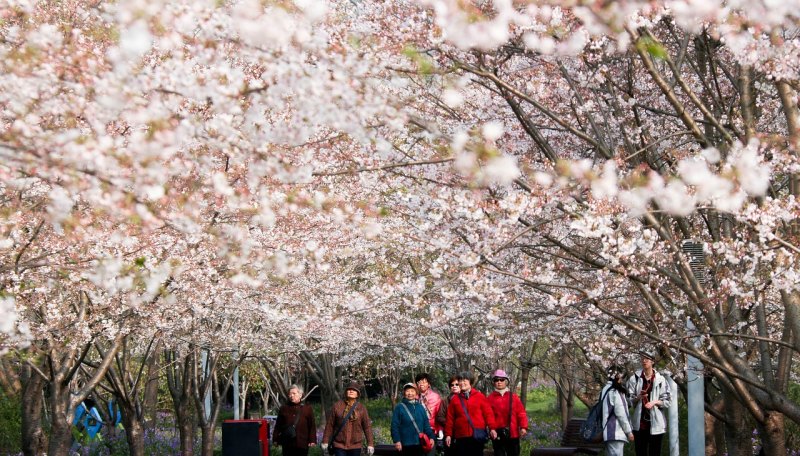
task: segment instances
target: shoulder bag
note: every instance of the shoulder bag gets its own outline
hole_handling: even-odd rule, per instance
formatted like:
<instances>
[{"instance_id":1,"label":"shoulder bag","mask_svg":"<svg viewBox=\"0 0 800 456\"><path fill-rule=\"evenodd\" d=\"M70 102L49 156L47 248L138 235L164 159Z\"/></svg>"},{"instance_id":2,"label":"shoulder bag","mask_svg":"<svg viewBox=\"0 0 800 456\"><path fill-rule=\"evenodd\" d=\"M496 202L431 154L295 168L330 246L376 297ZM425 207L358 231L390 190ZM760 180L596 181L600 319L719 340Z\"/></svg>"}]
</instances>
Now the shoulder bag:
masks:
<instances>
[{"instance_id":1,"label":"shoulder bag","mask_svg":"<svg viewBox=\"0 0 800 456\"><path fill-rule=\"evenodd\" d=\"M434 442L428 435L423 432L421 432L416 422L415 417L411 413L406 404L401 402L400 405L402 405L409 417L419 437L420 444L424 453L428 453L432 450L434 446Z\"/></svg>"},{"instance_id":2,"label":"shoulder bag","mask_svg":"<svg viewBox=\"0 0 800 456\"><path fill-rule=\"evenodd\" d=\"M473 438L480 443L486 443L489 439L489 435L486 429L479 429L475 427L467 410L463 397L459 393L459 399L463 410L469 423L473 430Z\"/></svg>"}]
</instances>

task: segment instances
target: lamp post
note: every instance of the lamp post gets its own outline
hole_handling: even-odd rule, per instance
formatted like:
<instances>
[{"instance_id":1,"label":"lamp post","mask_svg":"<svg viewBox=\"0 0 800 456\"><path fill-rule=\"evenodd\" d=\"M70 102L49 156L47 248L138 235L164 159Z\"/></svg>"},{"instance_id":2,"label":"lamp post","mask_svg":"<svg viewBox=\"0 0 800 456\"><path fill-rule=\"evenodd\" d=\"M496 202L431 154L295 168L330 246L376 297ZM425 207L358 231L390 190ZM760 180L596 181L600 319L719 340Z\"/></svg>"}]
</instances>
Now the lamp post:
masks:
<instances>
[{"instance_id":1,"label":"lamp post","mask_svg":"<svg viewBox=\"0 0 800 456\"><path fill-rule=\"evenodd\" d=\"M693 456L701 456L705 454L705 429L704 406L704 366L700 360L692 356L687 356L687 398L688 420L688 455ZM682 249L689 257L689 263L695 278L702 284L706 283L704 243L691 240L683 240ZM692 332L696 329L690 317L687 317L686 328L688 332ZM694 343L697 348L699 342L699 338L695 338Z\"/></svg>"}]
</instances>

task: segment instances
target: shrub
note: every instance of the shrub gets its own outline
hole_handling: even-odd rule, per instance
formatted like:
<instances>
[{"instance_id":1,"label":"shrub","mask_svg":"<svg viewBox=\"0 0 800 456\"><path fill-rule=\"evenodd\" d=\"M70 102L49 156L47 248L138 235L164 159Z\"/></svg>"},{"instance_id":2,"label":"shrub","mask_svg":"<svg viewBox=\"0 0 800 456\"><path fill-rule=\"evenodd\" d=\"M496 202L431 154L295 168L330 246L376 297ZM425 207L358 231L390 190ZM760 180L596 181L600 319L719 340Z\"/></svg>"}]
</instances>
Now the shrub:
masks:
<instances>
[{"instance_id":1,"label":"shrub","mask_svg":"<svg viewBox=\"0 0 800 456\"><path fill-rule=\"evenodd\" d=\"M0 449L2 449L2 454L14 454L21 451L22 420L21 413L21 403L19 397L15 396L8 396L4 393L0 391Z\"/></svg>"}]
</instances>

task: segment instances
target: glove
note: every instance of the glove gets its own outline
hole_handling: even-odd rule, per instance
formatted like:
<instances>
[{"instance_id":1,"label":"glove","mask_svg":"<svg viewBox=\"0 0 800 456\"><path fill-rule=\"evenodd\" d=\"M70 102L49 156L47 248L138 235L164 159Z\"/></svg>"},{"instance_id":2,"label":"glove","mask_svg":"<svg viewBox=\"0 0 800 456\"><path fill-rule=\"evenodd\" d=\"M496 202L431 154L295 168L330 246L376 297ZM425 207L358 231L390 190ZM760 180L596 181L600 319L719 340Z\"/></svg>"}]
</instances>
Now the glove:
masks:
<instances>
[{"instance_id":1,"label":"glove","mask_svg":"<svg viewBox=\"0 0 800 456\"><path fill-rule=\"evenodd\" d=\"M441 429L438 433L437 439L442 440L444 437L443 431Z\"/></svg>"},{"instance_id":2,"label":"glove","mask_svg":"<svg viewBox=\"0 0 800 456\"><path fill-rule=\"evenodd\" d=\"M327 451L328 447L328 444L327 443L323 443L322 442L321 447L323 451L323 452Z\"/></svg>"},{"instance_id":3,"label":"glove","mask_svg":"<svg viewBox=\"0 0 800 456\"><path fill-rule=\"evenodd\" d=\"M369 446L368 445L367 450L368 455L372 456L374 454L375 448L373 446Z\"/></svg>"}]
</instances>

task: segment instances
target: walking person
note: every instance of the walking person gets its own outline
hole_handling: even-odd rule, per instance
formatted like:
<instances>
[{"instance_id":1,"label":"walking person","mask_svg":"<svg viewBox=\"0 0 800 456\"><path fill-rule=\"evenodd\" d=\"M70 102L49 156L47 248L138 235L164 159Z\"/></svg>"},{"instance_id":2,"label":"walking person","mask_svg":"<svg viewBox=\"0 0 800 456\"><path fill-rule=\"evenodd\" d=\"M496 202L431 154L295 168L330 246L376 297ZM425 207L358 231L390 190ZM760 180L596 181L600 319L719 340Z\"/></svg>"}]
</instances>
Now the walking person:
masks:
<instances>
[{"instance_id":1,"label":"walking person","mask_svg":"<svg viewBox=\"0 0 800 456\"><path fill-rule=\"evenodd\" d=\"M407 383L403 388L404 397L394 409L391 424L391 436L397 451L404 456L422 456L426 454L420 440L422 432L433 440L435 437L426 410L419 400L417 386L413 383Z\"/></svg>"},{"instance_id":2,"label":"walking person","mask_svg":"<svg viewBox=\"0 0 800 456\"><path fill-rule=\"evenodd\" d=\"M509 389L509 378L504 370L499 369L494 372L492 380L494 391L487 397L493 411L497 434L497 438L492 441L495 456L520 456L520 438L526 436L528 425L528 420L525 408L519 397Z\"/></svg>"},{"instance_id":3,"label":"walking person","mask_svg":"<svg viewBox=\"0 0 800 456\"><path fill-rule=\"evenodd\" d=\"M288 396L288 403L283 405L279 410L273 436L273 440L280 445L284 456L308 456L309 448L316 445L316 426L312 406L302 403L303 389L299 386L294 384L289 387Z\"/></svg>"},{"instance_id":4,"label":"walking person","mask_svg":"<svg viewBox=\"0 0 800 456\"><path fill-rule=\"evenodd\" d=\"M371 456L374 452L374 439L370 420L366 407L357 400L360 396L358 383L352 382L347 386L343 399L335 403L329 413L323 437L322 451L330 450L331 456L360 456L365 437L367 446L367 454Z\"/></svg>"},{"instance_id":5,"label":"walking person","mask_svg":"<svg viewBox=\"0 0 800 456\"><path fill-rule=\"evenodd\" d=\"M480 391L473 389L474 378L468 373L462 373L459 378L460 393L453 396L447 410L447 416L445 428L445 446L453 445L454 454L461 456L482 456L484 446L489 438L496 439L494 414L486 397Z\"/></svg>"},{"instance_id":6,"label":"walking person","mask_svg":"<svg viewBox=\"0 0 800 456\"><path fill-rule=\"evenodd\" d=\"M629 404L627 398L627 389L622 383L625 377L624 371L618 367L612 366L607 370L608 376L608 381L601 393L603 420L603 439L607 456L622 456L625 443L635 440L629 418Z\"/></svg>"},{"instance_id":7,"label":"walking person","mask_svg":"<svg viewBox=\"0 0 800 456\"><path fill-rule=\"evenodd\" d=\"M661 452L662 438L666 431L666 422L662 409L670 407L671 393L668 383L663 376L654 369L655 355L649 352L642 352L641 357L642 369L638 370L627 382L627 392L634 409L632 420L633 433L635 437L635 450L636 456L660 456Z\"/></svg>"},{"instance_id":8,"label":"walking person","mask_svg":"<svg viewBox=\"0 0 800 456\"><path fill-rule=\"evenodd\" d=\"M443 440L443 426L436 423L436 418L442 405L442 397L432 388L430 376L426 373L420 373L415 377L415 381L419 395L419 400L424 408L431 427L436 435L437 440ZM428 456L434 456L436 453L436 447L428 453Z\"/></svg>"}]
</instances>

